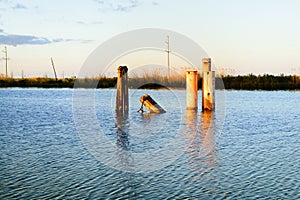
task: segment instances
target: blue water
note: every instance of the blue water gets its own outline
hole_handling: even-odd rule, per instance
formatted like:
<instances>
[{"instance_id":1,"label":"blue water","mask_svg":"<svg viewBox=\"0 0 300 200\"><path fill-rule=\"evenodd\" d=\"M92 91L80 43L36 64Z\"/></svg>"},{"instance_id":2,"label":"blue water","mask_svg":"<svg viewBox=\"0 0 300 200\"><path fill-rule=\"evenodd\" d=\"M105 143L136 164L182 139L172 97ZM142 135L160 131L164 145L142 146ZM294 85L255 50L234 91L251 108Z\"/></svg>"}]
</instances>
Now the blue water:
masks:
<instances>
[{"instance_id":1,"label":"blue water","mask_svg":"<svg viewBox=\"0 0 300 200\"><path fill-rule=\"evenodd\" d=\"M225 91L226 100L217 91L217 110L214 114L189 113L184 110L184 91L161 91L130 90L130 107L129 116L118 121L113 111L114 103L114 90L96 90L95 95L94 108L99 129L99 139L103 136L107 139L105 143L101 140L97 141L97 136L89 124L93 120L89 116L90 112L83 111L87 116L85 123L75 122L81 116L78 110L74 114L74 98L72 89L0 89L0 199L147 199L300 199L300 165L300 92L284 91L271 92L257 91ZM143 115L136 112L141 106L137 98L145 93L150 93L168 112L160 115ZM93 145L87 144L85 137L95 140ZM154 154L160 150L160 156L147 157L147 153ZM177 146L165 147L173 140ZM97 149L101 149L101 155L97 154ZM81 90L88 93L92 90ZM82 133L80 128L87 131ZM85 108L81 105L77 108Z\"/></svg>"}]
</instances>

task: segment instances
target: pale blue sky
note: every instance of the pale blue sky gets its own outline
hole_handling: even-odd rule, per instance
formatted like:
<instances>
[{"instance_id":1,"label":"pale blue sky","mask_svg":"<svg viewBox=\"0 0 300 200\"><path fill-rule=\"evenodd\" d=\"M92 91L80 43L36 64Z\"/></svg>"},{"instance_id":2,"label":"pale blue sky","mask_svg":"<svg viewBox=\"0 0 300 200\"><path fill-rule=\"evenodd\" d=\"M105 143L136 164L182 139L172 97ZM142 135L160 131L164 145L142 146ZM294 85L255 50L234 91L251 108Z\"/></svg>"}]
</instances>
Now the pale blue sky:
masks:
<instances>
[{"instance_id":1,"label":"pale blue sky","mask_svg":"<svg viewBox=\"0 0 300 200\"><path fill-rule=\"evenodd\" d=\"M114 36L123 32L141 28L159 28L172 30L187 36L204 48L217 67L234 69L238 73L245 74L250 73L261 74L265 73L280 74L300 73L300 1L296 0L181 0L123 0L119 1L105 0L79 0L75 1L67 0L63 1L53 0L0 0L0 47L2 51L7 45L9 56L9 72L13 71L15 76L20 76L22 69L27 76L42 76L46 74L52 76L50 57L54 58L59 76L63 72L67 75L76 75L87 57L100 44ZM0 73L4 73L4 66L2 60ZM175 66L181 64L172 62Z\"/></svg>"}]
</instances>

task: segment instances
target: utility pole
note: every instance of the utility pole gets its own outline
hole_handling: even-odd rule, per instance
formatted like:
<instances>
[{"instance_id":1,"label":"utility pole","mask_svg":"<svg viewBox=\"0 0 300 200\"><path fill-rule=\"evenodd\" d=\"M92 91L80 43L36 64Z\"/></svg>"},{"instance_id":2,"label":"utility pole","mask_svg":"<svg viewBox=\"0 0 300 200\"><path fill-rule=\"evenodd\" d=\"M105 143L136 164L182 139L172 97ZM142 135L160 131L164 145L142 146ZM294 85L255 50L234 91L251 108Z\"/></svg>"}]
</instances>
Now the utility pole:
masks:
<instances>
[{"instance_id":1,"label":"utility pole","mask_svg":"<svg viewBox=\"0 0 300 200\"><path fill-rule=\"evenodd\" d=\"M4 49L3 54L4 52L5 67L6 72L5 75L6 73L6 78L8 78L8 65L7 67L8 63L7 51L7 47L5 45Z\"/></svg>"},{"instance_id":2,"label":"utility pole","mask_svg":"<svg viewBox=\"0 0 300 200\"><path fill-rule=\"evenodd\" d=\"M167 59L168 65L168 79L170 76L170 41L169 36L168 34L166 42L167 46L167 50L166 51L168 55Z\"/></svg>"},{"instance_id":3,"label":"utility pole","mask_svg":"<svg viewBox=\"0 0 300 200\"><path fill-rule=\"evenodd\" d=\"M56 71L54 65L54 63L52 58L51 56L51 61L54 73L56 81L57 81L57 76Z\"/></svg>"}]
</instances>

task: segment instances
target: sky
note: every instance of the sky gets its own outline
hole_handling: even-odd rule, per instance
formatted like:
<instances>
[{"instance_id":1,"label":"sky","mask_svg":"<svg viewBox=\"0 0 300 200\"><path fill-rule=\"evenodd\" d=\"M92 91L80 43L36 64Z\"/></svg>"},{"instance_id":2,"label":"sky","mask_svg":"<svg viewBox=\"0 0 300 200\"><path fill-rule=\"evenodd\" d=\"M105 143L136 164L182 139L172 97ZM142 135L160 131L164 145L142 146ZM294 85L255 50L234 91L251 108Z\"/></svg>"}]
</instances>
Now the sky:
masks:
<instances>
[{"instance_id":1,"label":"sky","mask_svg":"<svg viewBox=\"0 0 300 200\"><path fill-rule=\"evenodd\" d=\"M54 0L0 0L0 45L1 53L7 45L8 55L8 73L13 72L14 77L21 77L22 70L26 77L35 76L46 76L53 77L52 67L50 59L52 56L59 77L63 76L67 77L77 75L84 62L93 51L104 42L117 35L128 31L145 28L155 28L171 30L186 36L202 47L212 59L217 68L233 74L262 74L267 73L277 75L282 73L287 74L300 74L300 1L296 0L187 0L121 0L117 1L111 0L66 0L62 1ZM124 59L129 65L144 65L143 59L134 60L136 56L129 55ZM185 64L171 54L171 66L180 67ZM0 73L5 73L4 60L1 55ZM167 65L166 57L161 55L161 65ZM141 57L146 57L150 52L146 51Z\"/></svg>"}]
</instances>

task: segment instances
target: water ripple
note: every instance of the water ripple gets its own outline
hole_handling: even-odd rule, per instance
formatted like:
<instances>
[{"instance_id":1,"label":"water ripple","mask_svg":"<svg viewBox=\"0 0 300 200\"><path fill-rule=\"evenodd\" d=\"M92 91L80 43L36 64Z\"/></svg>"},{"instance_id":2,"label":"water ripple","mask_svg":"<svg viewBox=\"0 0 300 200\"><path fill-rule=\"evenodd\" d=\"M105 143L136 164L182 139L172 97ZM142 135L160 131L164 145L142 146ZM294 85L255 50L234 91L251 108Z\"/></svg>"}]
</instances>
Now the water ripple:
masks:
<instances>
[{"instance_id":1,"label":"water ripple","mask_svg":"<svg viewBox=\"0 0 300 200\"><path fill-rule=\"evenodd\" d=\"M184 131L187 143L181 156L171 164L159 170L149 173L136 173L124 172L111 168L96 160L83 145L77 133L72 117L72 90L63 90L25 89L23 90L0 90L0 121L1 125L0 136L0 165L1 169L0 178L0 199L257 199L300 199L299 169L300 157L300 126L297 120L300 112L298 103L300 92L252 92L232 91L226 92L227 98L227 111L226 122L219 141L213 149L209 145L213 138L201 133L201 129L192 126L189 130L198 130L198 133ZM159 129L155 129L158 134L156 138L149 134L143 138L141 132L134 132L129 137L129 151L143 152L147 148L158 148L171 137L172 131L161 135ZM117 137L114 119L103 117L112 114L108 107L101 107L99 102L97 109L101 111L97 115L100 125L106 128L107 137L115 142ZM97 95L110 103L112 95L112 90L99 90ZM174 108L174 115L168 119L168 123L173 122L179 124L180 120ZM140 121L136 123L131 121L129 126L134 127L148 121ZM153 138L158 139L161 143L148 145ZM199 114L197 123L203 123ZM137 116L131 116L136 120L142 120ZM154 94L166 95L161 91Z\"/></svg>"}]
</instances>

